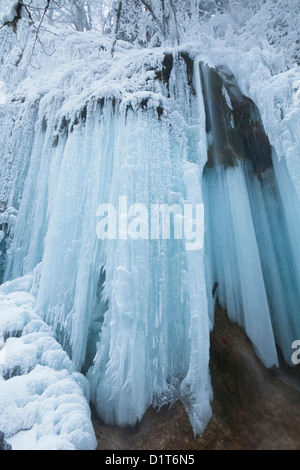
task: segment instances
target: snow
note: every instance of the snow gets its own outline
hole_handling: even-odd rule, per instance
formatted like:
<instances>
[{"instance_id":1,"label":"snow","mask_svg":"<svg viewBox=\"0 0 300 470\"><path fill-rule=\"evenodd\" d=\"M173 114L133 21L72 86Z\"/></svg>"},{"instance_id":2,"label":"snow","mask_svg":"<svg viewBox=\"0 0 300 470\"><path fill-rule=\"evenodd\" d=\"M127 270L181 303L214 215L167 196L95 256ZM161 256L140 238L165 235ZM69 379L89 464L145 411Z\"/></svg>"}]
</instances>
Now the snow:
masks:
<instances>
[{"instance_id":1,"label":"snow","mask_svg":"<svg viewBox=\"0 0 300 470\"><path fill-rule=\"evenodd\" d=\"M9 23L13 22L17 15L17 8L19 3L20 2L16 1L12 4L10 11L6 14L3 17L2 21L5 25L5 23Z\"/></svg>"},{"instance_id":2,"label":"snow","mask_svg":"<svg viewBox=\"0 0 300 470\"><path fill-rule=\"evenodd\" d=\"M85 378L74 371L74 367L70 359L57 342L53 330L40 319L34 310L36 300L30 292L33 282L33 275L29 275L5 284L0 289L0 343L2 347L0 354L0 428L14 450L92 450L97 446L90 418L89 399L89 388Z\"/></svg>"}]
</instances>

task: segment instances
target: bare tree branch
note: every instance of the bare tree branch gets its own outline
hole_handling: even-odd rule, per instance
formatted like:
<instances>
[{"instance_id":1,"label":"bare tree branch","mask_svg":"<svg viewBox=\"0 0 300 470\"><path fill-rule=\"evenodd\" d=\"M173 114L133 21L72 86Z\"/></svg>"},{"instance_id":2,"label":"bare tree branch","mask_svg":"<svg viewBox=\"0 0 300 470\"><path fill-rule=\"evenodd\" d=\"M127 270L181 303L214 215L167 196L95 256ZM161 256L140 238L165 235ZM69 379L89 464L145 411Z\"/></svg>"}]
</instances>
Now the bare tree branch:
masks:
<instances>
[{"instance_id":1,"label":"bare tree branch","mask_svg":"<svg viewBox=\"0 0 300 470\"><path fill-rule=\"evenodd\" d=\"M50 5L51 0L47 0L47 3L45 7L43 12L42 17L38 26L36 29L35 41L34 42L32 51L29 59L30 61L33 55L37 42L40 44L43 50L46 54L47 55L51 55L54 53L50 54L46 53L46 52L42 43L39 37L39 34L41 27L46 15Z\"/></svg>"},{"instance_id":2,"label":"bare tree branch","mask_svg":"<svg viewBox=\"0 0 300 470\"><path fill-rule=\"evenodd\" d=\"M117 35L120 27L120 23L122 8L122 0L119 1L117 12L116 15L116 22L115 29L114 40L112 46L111 53L112 57L114 54L115 48L117 41Z\"/></svg>"},{"instance_id":3,"label":"bare tree branch","mask_svg":"<svg viewBox=\"0 0 300 470\"><path fill-rule=\"evenodd\" d=\"M158 19L153 10L150 4L145 0L141 0L141 3L145 6L146 10L148 10L156 24L160 27L159 28L165 37L165 30L163 25L159 19Z\"/></svg>"}]
</instances>

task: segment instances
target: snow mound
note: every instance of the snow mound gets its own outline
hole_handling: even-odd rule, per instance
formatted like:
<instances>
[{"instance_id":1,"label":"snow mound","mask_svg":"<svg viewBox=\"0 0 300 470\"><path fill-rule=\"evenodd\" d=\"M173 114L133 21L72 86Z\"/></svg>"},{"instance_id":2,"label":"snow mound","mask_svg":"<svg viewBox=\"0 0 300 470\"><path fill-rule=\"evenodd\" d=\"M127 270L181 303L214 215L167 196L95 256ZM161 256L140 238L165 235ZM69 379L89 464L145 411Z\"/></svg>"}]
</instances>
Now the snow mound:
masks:
<instances>
[{"instance_id":1,"label":"snow mound","mask_svg":"<svg viewBox=\"0 0 300 470\"><path fill-rule=\"evenodd\" d=\"M7 442L12 445L13 450L93 450L97 445L90 417L89 400L89 384L81 374L75 372L72 362L55 339L54 331L41 320L34 311L35 299L29 291L33 283L33 275L28 275L23 278L4 284L0 289L0 428Z\"/></svg>"}]
</instances>

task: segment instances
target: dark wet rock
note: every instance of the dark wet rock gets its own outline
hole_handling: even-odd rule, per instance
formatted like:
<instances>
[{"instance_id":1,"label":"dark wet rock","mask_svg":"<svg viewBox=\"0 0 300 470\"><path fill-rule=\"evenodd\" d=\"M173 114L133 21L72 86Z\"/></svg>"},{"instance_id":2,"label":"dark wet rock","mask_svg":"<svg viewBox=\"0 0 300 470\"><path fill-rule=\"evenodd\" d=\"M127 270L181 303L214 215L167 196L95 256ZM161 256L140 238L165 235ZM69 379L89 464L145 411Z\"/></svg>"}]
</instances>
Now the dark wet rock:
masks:
<instances>
[{"instance_id":1,"label":"dark wet rock","mask_svg":"<svg viewBox=\"0 0 300 470\"><path fill-rule=\"evenodd\" d=\"M205 108L206 110L206 127L207 133L211 135L212 141L209 146L208 151L208 159L207 166L211 168L218 165L221 165L226 168L235 166L239 161L247 161L252 167L255 174L261 179L261 174L268 169L273 167L272 158L272 149L268 138L264 129L258 108L251 99L243 95L237 84L235 77L223 68L215 69L201 63L200 68L203 86Z\"/></svg>"},{"instance_id":2,"label":"dark wet rock","mask_svg":"<svg viewBox=\"0 0 300 470\"><path fill-rule=\"evenodd\" d=\"M5 439L4 433L0 431L0 451L5 451L12 450L12 449L11 445L6 442Z\"/></svg>"},{"instance_id":3,"label":"dark wet rock","mask_svg":"<svg viewBox=\"0 0 300 470\"><path fill-rule=\"evenodd\" d=\"M98 418L93 410L93 422L99 445L98 450L192 450L293 450L300 449L300 377L299 372L282 363L279 369L267 370L257 357L249 339L239 326L230 322L226 313L217 305L214 328L211 334L211 359L210 366L214 396L212 405L213 415L202 437L195 438L188 417L182 404L178 401L170 408L166 406L159 411L149 409L141 422L133 428L122 429L115 426L107 426Z\"/></svg>"},{"instance_id":4,"label":"dark wet rock","mask_svg":"<svg viewBox=\"0 0 300 470\"><path fill-rule=\"evenodd\" d=\"M172 54L166 54L162 63L162 67L161 70L157 70L155 74L156 80L160 80L167 88L169 92L169 82L172 70L173 69L174 59Z\"/></svg>"}]
</instances>

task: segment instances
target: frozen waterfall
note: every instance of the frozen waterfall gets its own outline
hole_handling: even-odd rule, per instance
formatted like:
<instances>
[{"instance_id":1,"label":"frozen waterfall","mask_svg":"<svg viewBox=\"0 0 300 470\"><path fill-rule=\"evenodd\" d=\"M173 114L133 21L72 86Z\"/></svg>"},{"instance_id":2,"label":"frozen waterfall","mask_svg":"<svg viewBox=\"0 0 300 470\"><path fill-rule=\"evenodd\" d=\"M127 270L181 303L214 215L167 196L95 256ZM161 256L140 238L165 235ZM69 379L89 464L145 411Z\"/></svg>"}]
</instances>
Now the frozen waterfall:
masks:
<instances>
[{"instance_id":1,"label":"frozen waterfall","mask_svg":"<svg viewBox=\"0 0 300 470\"><path fill-rule=\"evenodd\" d=\"M0 317L11 300L6 297L19 290L27 278L25 305L30 301L30 320L40 318L43 323L38 328L49 326L53 336L71 358L75 372L69 364L69 380L78 380L77 371L86 375L97 412L106 423L133 425L141 419L149 406L159 406L181 399L186 406L195 434L202 433L210 418L212 394L209 369L210 336L216 299L227 311L230 319L244 328L261 360L268 368L278 364L277 347L281 349L286 361L291 363L291 343L300 337L300 254L299 241L300 221L299 198L284 158L279 161L276 148L270 142L257 106L243 94L228 68L205 66L203 55L179 50L156 53L139 53L139 67L134 56L124 65L127 84L116 88L121 69L109 70L104 56L103 75L92 79L87 70L84 78L90 88L89 94L76 74L80 53L78 49L71 51L71 41L64 46L70 49L72 67L53 79L49 87L38 78L39 90L34 94L27 81L18 96L19 109L12 101L7 112L0 106L1 115L12 138L8 142L0 135L0 145L4 154L1 172L0 269L4 284L0 289ZM201 249L189 251L183 239L97 239L98 205L109 204L117 208L122 197L126 197L128 205L141 204L148 208L155 204L205 204L205 244ZM69 89L79 94L75 100L68 95ZM50 74L50 58L43 70ZM102 82L107 74L111 80L109 85ZM6 291L13 279L15 288Z\"/></svg>"},{"instance_id":2,"label":"frozen waterfall","mask_svg":"<svg viewBox=\"0 0 300 470\"><path fill-rule=\"evenodd\" d=\"M252 342L258 355L267 367L278 365L276 345L280 347L287 363L291 364L291 346L295 337L300 336L300 322L298 308L300 304L300 264L298 245L300 214L298 199L284 161L278 162L278 156L272 148L263 128L257 107L250 99L242 95L233 76L221 70L217 71L201 64L207 113L207 129L209 137L208 161L204 171L204 196L206 208L206 246L210 265L211 285L215 285L215 294L232 321L237 322L244 328Z\"/></svg>"}]
</instances>

